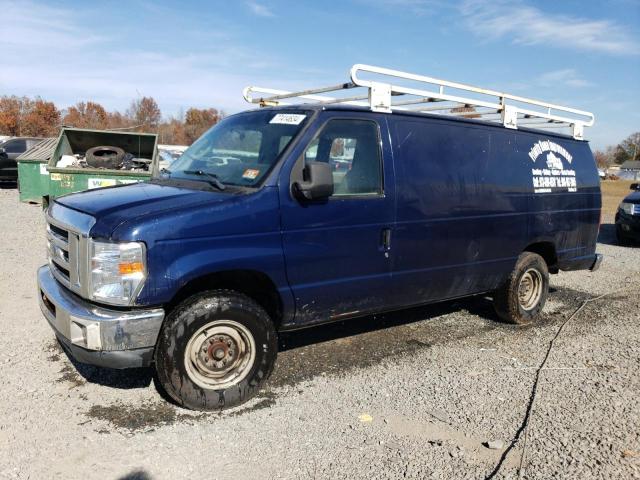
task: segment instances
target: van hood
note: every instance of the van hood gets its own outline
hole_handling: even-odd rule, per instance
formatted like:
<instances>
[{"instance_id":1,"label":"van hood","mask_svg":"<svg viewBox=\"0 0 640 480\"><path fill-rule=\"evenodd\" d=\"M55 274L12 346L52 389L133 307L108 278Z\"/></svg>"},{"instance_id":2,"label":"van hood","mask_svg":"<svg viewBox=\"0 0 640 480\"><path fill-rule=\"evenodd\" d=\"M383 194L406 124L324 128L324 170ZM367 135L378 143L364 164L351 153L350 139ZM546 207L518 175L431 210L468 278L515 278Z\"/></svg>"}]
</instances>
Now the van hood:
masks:
<instances>
[{"instance_id":1,"label":"van hood","mask_svg":"<svg viewBox=\"0 0 640 480\"><path fill-rule=\"evenodd\" d=\"M125 185L97 189L69 195L58 198L54 201L69 208L94 216L96 222L92 234L98 236L107 236L122 222L152 214L156 215L169 209L175 210L178 203L180 209L193 207L205 203L221 202L235 196L231 193L224 193L213 191L209 189L194 189L164 184L148 183L139 183L135 184Z\"/></svg>"}]
</instances>

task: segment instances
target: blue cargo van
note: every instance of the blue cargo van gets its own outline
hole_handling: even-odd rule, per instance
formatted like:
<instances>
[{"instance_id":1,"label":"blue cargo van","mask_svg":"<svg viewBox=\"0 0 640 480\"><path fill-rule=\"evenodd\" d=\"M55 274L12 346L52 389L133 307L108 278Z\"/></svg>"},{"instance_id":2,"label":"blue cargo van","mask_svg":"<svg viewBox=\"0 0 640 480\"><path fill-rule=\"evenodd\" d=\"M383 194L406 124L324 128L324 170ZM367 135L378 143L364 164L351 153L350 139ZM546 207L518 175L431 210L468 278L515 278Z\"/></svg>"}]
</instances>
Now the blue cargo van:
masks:
<instances>
[{"instance_id":1,"label":"blue cargo van","mask_svg":"<svg viewBox=\"0 0 640 480\"><path fill-rule=\"evenodd\" d=\"M79 361L112 368L155 366L161 384L175 401L188 408L207 410L233 407L252 397L269 377L277 357L277 332L477 294L492 295L499 318L522 325L539 319L548 294L549 275L563 270L596 269L602 258L596 251L601 205L599 176L588 143L569 136L522 128L514 129L480 120L398 111L390 114L350 105L303 105L264 108L227 117L197 140L168 170L148 183L104 188L57 198L46 211L49 263L38 271L41 309L64 348Z\"/></svg>"}]
</instances>

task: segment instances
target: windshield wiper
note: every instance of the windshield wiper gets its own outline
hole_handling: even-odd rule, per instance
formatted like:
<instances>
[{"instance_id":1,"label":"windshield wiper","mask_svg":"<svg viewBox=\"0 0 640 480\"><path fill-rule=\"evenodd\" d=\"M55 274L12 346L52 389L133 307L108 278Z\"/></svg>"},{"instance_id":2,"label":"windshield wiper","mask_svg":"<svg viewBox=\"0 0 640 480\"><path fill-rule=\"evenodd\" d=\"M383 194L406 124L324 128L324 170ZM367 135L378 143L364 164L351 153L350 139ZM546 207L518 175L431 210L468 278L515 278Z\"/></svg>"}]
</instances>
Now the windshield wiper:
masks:
<instances>
[{"instance_id":1,"label":"windshield wiper","mask_svg":"<svg viewBox=\"0 0 640 480\"><path fill-rule=\"evenodd\" d=\"M209 183L214 186L220 190L225 190L226 186L221 182L215 174L201 170L185 170L184 173L187 174L202 176L206 176L211 179Z\"/></svg>"}]
</instances>

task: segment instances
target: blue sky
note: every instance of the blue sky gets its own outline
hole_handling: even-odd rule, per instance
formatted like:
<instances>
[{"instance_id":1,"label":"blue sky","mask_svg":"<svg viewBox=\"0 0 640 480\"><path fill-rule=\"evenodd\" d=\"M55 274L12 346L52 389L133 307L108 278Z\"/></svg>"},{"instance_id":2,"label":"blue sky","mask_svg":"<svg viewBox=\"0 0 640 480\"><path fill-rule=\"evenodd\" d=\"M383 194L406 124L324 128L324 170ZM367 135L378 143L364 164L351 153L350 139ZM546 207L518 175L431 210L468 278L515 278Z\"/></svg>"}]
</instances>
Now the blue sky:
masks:
<instances>
[{"instance_id":1,"label":"blue sky","mask_svg":"<svg viewBox=\"0 0 640 480\"><path fill-rule=\"evenodd\" d=\"M597 125L586 132L596 149L616 143L640 128L640 0L564 1L488 0L352 0L312 2L279 0L150 2L23 1L9 2L0 0L2 67L0 71L0 94L40 96L65 107L82 100L97 100L110 109L125 110L132 99L142 95L155 97L165 116L177 114L181 108L213 106L232 113L249 107L242 98L242 87L251 84L281 89L314 87L346 81L351 64L368 63L486 87L595 112Z\"/></svg>"}]
</instances>

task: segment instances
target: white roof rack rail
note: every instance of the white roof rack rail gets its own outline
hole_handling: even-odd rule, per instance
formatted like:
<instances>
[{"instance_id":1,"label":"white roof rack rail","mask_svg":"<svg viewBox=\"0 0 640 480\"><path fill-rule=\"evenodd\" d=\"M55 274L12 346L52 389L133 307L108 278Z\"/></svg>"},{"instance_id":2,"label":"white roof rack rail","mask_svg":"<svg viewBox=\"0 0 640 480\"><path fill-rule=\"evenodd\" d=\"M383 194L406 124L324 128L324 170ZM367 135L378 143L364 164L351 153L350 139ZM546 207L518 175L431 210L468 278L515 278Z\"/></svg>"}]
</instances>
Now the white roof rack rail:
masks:
<instances>
[{"instance_id":1,"label":"white roof rack rail","mask_svg":"<svg viewBox=\"0 0 640 480\"><path fill-rule=\"evenodd\" d=\"M343 104L369 107L372 111L390 113L394 111L413 111L479 119L501 123L507 128L517 129L518 125L536 128L570 128L574 139L584 139L584 128L594 125L593 113L501 92L449 81L370 65L356 64L350 70L351 81L331 86L294 92L251 86L243 90L245 101L262 106L289 105L281 100L301 100L305 103L330 104ZM323 95L331 92L335 93L364 87L365 92L350 96L340 95L336 97ZM366 80L363 76L374 78ZM403 84L396 83L399 79Z\"/></svg>"}]
</instances>

